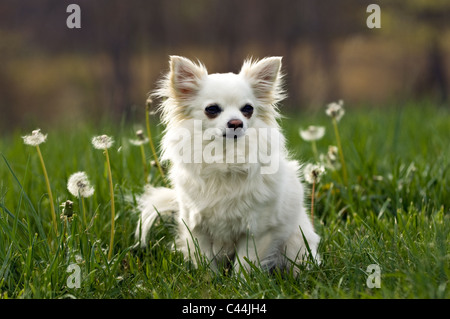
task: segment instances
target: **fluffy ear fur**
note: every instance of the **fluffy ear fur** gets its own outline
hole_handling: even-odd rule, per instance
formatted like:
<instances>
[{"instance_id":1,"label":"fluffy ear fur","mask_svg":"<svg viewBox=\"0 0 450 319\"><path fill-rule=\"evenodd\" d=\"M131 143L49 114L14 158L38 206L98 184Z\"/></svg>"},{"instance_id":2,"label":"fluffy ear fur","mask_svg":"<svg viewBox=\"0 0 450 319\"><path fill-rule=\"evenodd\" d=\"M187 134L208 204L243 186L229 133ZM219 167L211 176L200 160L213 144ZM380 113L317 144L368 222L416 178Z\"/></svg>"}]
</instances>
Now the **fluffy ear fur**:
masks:
<instances>
[{"instance_id":1,"label":"fluffy ear fur","mask_svg":"<svg viewBox=\"0 0 450 319\"><path fill-rule=\"evenodd\" d=\"M207 70L203 65L194 63L190 60L186 58L178 56L170 56L170 70L169 77L174 96L178 101L188 101L198 92L202 79L208 75Z\"/></svg>"},{"instance_id":2,"label":"fluffy ear fur","mask_svg":"<svg viewBox=\"0 0 450 319\"><path fill-rule=\"evenodd\" d=\"M285 98L284 92L282 86L281 62L282 58L280 57L268 57L258 61L253 61L251 58L245 61L241 69L240 74L248 80L252 87L256 98L258 98L263 104L270 105L274 105Z\"/></svg>"}]
</instances>

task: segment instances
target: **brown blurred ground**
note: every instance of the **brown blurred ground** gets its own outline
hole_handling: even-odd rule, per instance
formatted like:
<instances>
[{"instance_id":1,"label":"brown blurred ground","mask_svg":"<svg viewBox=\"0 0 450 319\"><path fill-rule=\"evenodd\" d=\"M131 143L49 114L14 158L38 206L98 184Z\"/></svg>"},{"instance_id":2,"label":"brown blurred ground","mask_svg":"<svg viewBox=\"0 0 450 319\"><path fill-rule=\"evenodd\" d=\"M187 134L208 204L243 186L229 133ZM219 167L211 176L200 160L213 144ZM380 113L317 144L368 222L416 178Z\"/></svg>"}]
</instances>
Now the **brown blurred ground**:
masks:
<instances>
[{"instance_id":1,"label":"brown blurred ground","mask_svg":"<svg viewBox=\"0 0 450 319\"><path fill-rule=\"evenodd\" d=\"M320 107L333 100L343 99L347 105L366 103L381 107L391 102L427 99L438 105L448 105L448 93L450 84L450 2L445 0L373 1L356 0L326 1L302 0L190 0L133 0L129 1L109 0L39 0L3 0L0 5L0 131L6 131L22 125L99 118L106 113L118 116L129 113L136 107L143 107L147 93L154 88L156 81L167 68L168 55L175 54L201 60L211 72L238 72L244 58L283 55L289 96L284 105L291 110ZM81 6L81 29L68 29L66 8L71 2ZM381 6L381 29L368 29L366 8L372 2Z\"/></svg>"}]
</instances>

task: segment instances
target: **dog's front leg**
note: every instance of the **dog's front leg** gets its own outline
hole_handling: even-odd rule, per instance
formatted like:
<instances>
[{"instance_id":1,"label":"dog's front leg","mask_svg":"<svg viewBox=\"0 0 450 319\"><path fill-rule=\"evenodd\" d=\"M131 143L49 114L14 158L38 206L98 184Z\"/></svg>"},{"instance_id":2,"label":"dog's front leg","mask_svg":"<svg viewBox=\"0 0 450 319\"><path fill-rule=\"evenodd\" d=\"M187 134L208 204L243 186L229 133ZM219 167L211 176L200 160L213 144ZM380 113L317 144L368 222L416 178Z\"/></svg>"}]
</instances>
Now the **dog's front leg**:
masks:
<instances>
[{"instance_id":1,"label":"dog's front leg","mask_svg":"<svg viewBox=\"0 0 450 319\"><path fill-rule=\"evenodd\" d=\"M208 265L215 271L217 271L217 264L215 261L214 255L212 247L212 241L210 236L198 230L198 227L194 227L191 229L184 225L179 231L179 237L177 241L178 249L182 251L186 259L190 259L194 264L197 269L199 265Z\"/></svg>"},{"instance_id":2,"label":"dog's front leg","mask_svg":"<svg viewBox=\"0 0 450 319\"><path fill-rule=\"evenodd\" d=\"M280 256L279 245L279 240L275 240L272 232L268 231L259 235L248 234L242 237L238 242L236 248L236 259L234 269L238 274L243 267L248 272L251 268L251 264L266 270L270 270L279 265Z\"/></svg>"}]
</instances>

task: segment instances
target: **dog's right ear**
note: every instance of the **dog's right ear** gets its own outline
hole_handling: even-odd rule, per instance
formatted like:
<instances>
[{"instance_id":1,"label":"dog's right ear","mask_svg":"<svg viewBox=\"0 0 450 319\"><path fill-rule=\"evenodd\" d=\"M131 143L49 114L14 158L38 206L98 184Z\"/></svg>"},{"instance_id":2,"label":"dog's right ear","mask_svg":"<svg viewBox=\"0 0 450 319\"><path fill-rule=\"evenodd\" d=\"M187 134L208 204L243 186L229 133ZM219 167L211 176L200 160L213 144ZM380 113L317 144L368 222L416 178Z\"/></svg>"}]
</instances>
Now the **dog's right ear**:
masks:
<instances>
[{"instance_id":1,"label":"dog's right ear","mask_svg":"<svg viewBox=\"0 0 450 319\"><path fill-rule=\"evenodd\" d=\"M199 90L201 82L208 74L206 69L203 65L194 63L190 60L186 58L178 56L170 56L170 72L169 76L172 92L178 100L183 101L188 101L194 97Z\"/></svg>"}]
</instances>

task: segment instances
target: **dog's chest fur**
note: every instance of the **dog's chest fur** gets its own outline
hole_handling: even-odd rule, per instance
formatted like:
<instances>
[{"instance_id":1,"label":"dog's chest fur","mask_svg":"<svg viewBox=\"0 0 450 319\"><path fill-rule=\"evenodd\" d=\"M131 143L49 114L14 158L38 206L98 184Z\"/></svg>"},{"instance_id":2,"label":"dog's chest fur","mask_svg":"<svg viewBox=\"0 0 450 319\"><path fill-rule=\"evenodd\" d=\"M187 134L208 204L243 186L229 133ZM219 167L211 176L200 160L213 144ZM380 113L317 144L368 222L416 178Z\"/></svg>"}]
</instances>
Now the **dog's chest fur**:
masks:
<instances>
[{"instance_id":1,"label":"dog's chest fur","mask_svg":"<svg viewBox=\"0 0 450 319\"><path fill-rule=\"evenodd\" d=\"M232 243L249 232L253 233L260 230L262 219L267 218L264 213L275 204L276 197L273 177L269 175L258 175L248 176L254 174L251 167L246 170L238 171L229 170L217 171L215 175L208 172L201 173L195 178L186 177L179 185L183 195L180 199L185 206L184 216L189 222L189 227L198 227L203 233L207 233L212 240L227 243Z\"/></svg>"}]
</instances>

